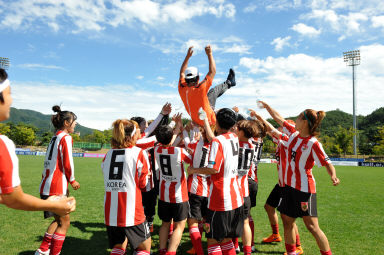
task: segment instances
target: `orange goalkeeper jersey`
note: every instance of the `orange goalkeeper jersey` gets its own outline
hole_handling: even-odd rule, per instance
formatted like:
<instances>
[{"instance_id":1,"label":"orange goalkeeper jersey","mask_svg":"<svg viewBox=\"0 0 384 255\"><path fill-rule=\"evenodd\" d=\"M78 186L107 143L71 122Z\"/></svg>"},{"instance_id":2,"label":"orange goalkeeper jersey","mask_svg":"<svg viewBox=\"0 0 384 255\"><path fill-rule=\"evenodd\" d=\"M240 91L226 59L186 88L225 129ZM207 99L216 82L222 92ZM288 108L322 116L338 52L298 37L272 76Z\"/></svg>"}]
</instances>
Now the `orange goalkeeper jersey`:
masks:
<instances>
[{"instance_id":1,"label":"orange goalkeeper jersey","mask_svg":"<svg viewBox=\"0 0 384 255\"><path fill-rule=\"evenodd\" d=\"M216 123L216 119L215 114L209 102L207 94L212 84L212 78L208 75L206 75L205 79L196 86L188 87L186 82L184 78L180 78L178 88L180 96L184 104L186 110L191 117L194 122L204 127L204 121L200 120L198 112L201 106L207 114L208 119L210 124L213 125Z\"/></svg>"}]
</instances>

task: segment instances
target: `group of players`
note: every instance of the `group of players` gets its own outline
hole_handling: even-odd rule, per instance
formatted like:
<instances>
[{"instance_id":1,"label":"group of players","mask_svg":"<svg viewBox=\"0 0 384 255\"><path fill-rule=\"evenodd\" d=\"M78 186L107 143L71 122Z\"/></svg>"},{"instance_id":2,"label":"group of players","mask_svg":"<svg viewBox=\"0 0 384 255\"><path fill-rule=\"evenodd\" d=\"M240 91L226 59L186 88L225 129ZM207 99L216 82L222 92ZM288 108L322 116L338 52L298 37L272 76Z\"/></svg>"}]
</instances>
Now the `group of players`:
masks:
<instances>
[{"instance_id":1,"label":"group of players","mask_svg":"<svg viewBox=\"0 0 384 255\"><path fill-rule=\"evenodd\" d=\"M302 217L306 226L316 239L321 254L332 254L327 238L318 226L317 215L316 186L312 171L314 164L325 166L334 185L339 185L335 170L316 137L320 123L325 116L324 112L307 109L300 114L294 124L286 120L267 104L260 102L282 128L276 129L254 111L250 111L250 118L246 119L232 109L224 108L214 112L216 99L228 89L236 85L234 73L231 69L226 81L210 90L216 70L210 46L205 49L209 62L209 73L200 83L197 68L188 68L188 61L193 52L190 47L180 70L179 93L193 122L184 127L179 113L167 124L172 109L170 104L165 104L159 115L149 126L144 118L119 119L113 122L112 149L108 151L101 165L105 183L104 213L111 254L125 254L128 242L138 255L150 254L151 244L151 231L158 197L158 215L162 223L159 232L159 254L176 254L187 221L193 249L187 252L194 254L204 254L201 241L203 230L207 239L208 254L235 254L239 248L237 238L242 237L242 251L248 255L254 251L254 226L250 211L256 205L257 185L257 165L260 158L263 137L268 133L277 144L276 154L279 180L268 198L265 207L269 217L273 233L263 242L277 242L282 241L278 231L278 222L275 208L279 209L284 226L284 238L287 255L303 254L295 221L297 217ZM35 255L60 254L67 230L70 225L69 213L75 210L76 202L73 197L68 197L68 182L75 191L81 185L75 180L72 153L72 140L70 134L74 132L77 116L72 112L62 110L55 105L52 122L57 130L48 146L40 188L41 199L22 193L18 172L18 162L13 142L5 136L0 135L0 203L12 208L26 210L43 210L45 218L53 216L54 220L49 226ZM10 83L4 70L0 69L0 122L8 118L11 104ZM183 168L189 163L187 171Z\"/></svg>"}]
</instances>

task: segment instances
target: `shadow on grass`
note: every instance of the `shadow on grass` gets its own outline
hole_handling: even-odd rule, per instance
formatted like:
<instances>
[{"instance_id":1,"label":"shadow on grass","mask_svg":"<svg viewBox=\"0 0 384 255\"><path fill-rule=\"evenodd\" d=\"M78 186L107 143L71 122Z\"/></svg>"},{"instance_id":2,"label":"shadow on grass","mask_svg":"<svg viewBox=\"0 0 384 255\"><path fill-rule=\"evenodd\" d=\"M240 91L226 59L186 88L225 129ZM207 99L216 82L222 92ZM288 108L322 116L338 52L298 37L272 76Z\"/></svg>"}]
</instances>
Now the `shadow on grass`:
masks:
<instances>
[{"instance_id":1,"label":"shadow on grass","mask_svg":"<svg viewBox=\"0 0 384 255\"><path fill-rule=\"evenodd\" d=\"M78 229L84 233L92 233L90 240L67 236L65 240L61 254L62 255L80 254L85 255L105 255L110 253L107 251L108 245L108 240L105 225L104 223L84 223L77 221L73 221L70 226ZM35 250L31 251L24 251L19 253L19 255L29 255L34 254ZM36 240L41 241L42 237L37 235Z\"/></svg>"}]
</instances>

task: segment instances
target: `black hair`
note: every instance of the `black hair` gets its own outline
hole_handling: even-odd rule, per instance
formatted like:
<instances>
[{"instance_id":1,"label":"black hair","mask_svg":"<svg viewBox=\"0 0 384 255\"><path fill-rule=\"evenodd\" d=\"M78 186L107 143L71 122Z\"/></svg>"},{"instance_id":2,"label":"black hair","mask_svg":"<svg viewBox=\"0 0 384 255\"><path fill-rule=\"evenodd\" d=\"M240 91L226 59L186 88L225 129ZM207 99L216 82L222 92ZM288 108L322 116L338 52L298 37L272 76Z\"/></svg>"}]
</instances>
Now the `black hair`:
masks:
<instances>
[{"instance_id":1,"label":"black hair","mask_svg":"<svg viewBox=\"0 0 384 255\"><path fill-rule=\"evenodd\" d=\"M185 81L187 83L194 83L198 81L199 79L199 75L198 75L193 78L187 78L186 76Z\"/></svg>"},{"instance_id":2,"label":"black hair","mask_svg":"<svg viewBox=\"0 0 384 255\"><path fill-rule=\"evenodd\" d=\"M0 68L0 83L4 82L8 77L8 75L6 71L2 68ZM3 94L4 93L0 92L0 101L3 105L4 101Z\"/></svg>"},{"instance_id":3,"label":"black hair","mask_svg":"<svg viewBox=\"0 0 384 255\"><path fill-rule=\"evenodd\" d=\"M159 127L156 133L156 137L157 141L164 145L168 145L171 141L173 136L173 130L170 126L166 125L163 125Z\"/></svg>"},{"instance_id":4,"label":"black hair","mask_svg":"<svg viewBox=\"0 0 384 255\"><path fill-rule=\"evenodd\" d=\"M238 113L237 112L237 117L236 121L238 122L242 120L245 120L245 118L242 114Z\"/></svg>"},{"instance_id":5,"label":"black hair","mask_svg":"<svg viewBox=\"0 0 384 255\"><path fill-rule=\"evenodd\" d=\"M237 114L232 110L228 108L222 108L217 112L216 117L219 127L223 129L228 130L232 128L236 123L237 118Z\"/></svg>"},{"instance_id":6,"label":"black hair","mask_svg":"<svg viewBox=\"0 0 384 255\"><path fill-rule=\"evenodd\" d=\"M139 127L140 125L143 121L147 121L144 119L146 118L140 117L136 116L138 117L133 117L130 119L138 123Z\"/></svg>"},{"instance_id":7,"label":"black hair","mask_svg":"<svg viewBox=\"0 0 384 255\"><path fill-rule=\"evenodd\" d=\"M69 111L61 111L61 110L60 106L56 105L52 107L52 110L57 113L56 115L52 115L51 117L51 121L54 127L58 130L63 128L64 126L64 122L67 121L71 123L72 124L77 118L77 117L73 112Z\"/></svg>"}]
</instances>

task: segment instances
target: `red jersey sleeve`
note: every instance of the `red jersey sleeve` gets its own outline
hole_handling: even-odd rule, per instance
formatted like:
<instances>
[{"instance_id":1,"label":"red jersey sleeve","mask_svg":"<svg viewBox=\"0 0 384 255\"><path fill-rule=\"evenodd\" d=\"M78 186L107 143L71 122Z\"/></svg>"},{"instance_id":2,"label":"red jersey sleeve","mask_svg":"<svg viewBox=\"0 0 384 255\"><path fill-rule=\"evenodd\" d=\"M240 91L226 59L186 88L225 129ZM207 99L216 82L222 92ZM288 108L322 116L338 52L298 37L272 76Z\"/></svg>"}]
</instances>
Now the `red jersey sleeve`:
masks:
<instances>
[{"instance_id":1,"label":"red jersey sleeve","mask_svg":"<svg viewBox=\"0 0 384 255\"><path fill-rule=\"evenodd\" d=\"M222 146L220 142L215 137L212 141L210 152L208 159L208 168L212 168L219 172L224 159Z\"/></svg>"},{"instance_id":2,"label":"red jersey sleeve","mask_svg":"<svg viewBox=\"0 0 384 255\"><path fill-rule=\"evenodd\" d=\"M330 164L330 160L326 153L325 152L321 144L317 141L313 144L312 149L312 155L314 159L316 164L318 167L323 166Z\"/></svg>"},{"instance_id":3,"label":"red jersey sleeve","mask_svg":"<svg viewBox=\"0 0 384 255\"><path fill-rule=\"evenodd\" d=\"M182 152L181 158L182 162L184 162L188 164L192 164L192 157L183 147L181 154Z\"/></svg>"},{"instance_id":4,"label":"red jersey sleeve","mask_svg":"<svg viewBox=\"0 0 384 255\"><path fill-rule=\"evenodd\" d=\"M69 135L67 135L60 141L62 158L63 163L64 171L67 181L71 184L75 181L74 171L74 167L72 153L72 137Z\"/></svg>"},{"instance_id":5,"label":"red jersey sleeve","mask_svg":"<svg viewBox=\"0 0 384 255\"><path fill-rule=\"evenodd\" d=\"M137 163L136 162L137 168L139 182L138 185L140 189L144 189L146 187L148 179L147 177L149 170L149 162L147 153L142 150L141 150L138 156Z\"/></svg>"},{"instance_id":6,"label":"red jersey sleeve","mask_svg":"<svg viewBox=\"0 0 384 255\"><path fill-rule=\"evenodd\" d=\"M294 125L290 124L286 121L284 121L283 126L283 133L287 134L289 136L292 134L296 132L296 130Z\"/></svg>"},{"instance_id":7,"label":"red jersey sleeve","mask_svg":"<svg viewBox=\"0 0 384 255\"><path fill-rule=\"evenodd\" d=\"M13 192L14 188L20 185L20 181L18 169L18 161L17 157L15 153L15 149L14 145L12 141L5 137L4 140L0 137L0 194L8 194Z\"/></svg>"}]
</instances>

